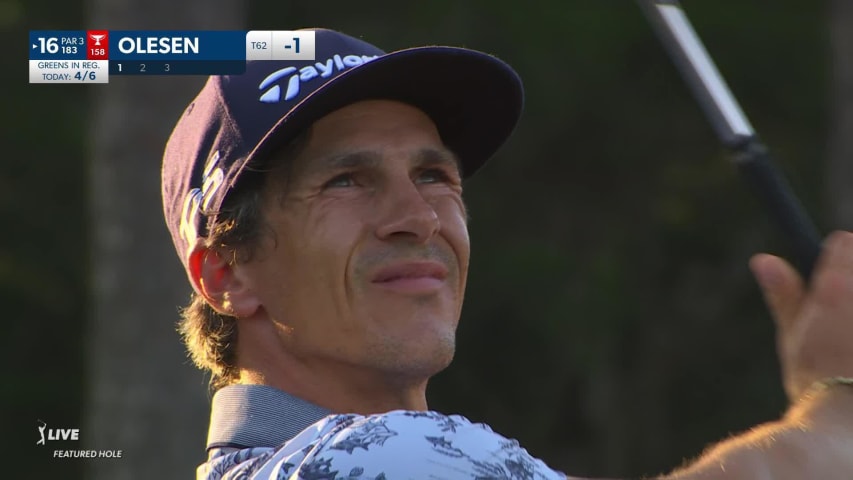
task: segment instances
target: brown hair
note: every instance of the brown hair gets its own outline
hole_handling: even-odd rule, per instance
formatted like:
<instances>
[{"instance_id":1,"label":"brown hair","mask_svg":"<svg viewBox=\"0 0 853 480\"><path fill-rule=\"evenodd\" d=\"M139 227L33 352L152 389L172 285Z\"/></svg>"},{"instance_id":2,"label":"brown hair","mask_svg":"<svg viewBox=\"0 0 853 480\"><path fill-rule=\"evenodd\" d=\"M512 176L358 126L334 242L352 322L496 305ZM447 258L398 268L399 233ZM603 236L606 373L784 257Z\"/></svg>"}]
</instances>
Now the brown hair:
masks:
<instances>
[{"instance_id":1,"label":"brown hair","mask_svg":"<svg viewBox=\"0 0 853 480\"><path fill-rule=\"evenodd\" d=\"M262 166L258 163L249 164L241 175L240 183L227 197L206 239L206 247L228 253L228 261L232 265L250 260L263 236L272 233L265 221L263 213L263 194L267 184L272 180L286 184L294 160L307 143L310 132L309 128L274 154L267 157L268 161ZM236 349L238 333L238 318L217 312L202 295L193 291L189 304L182 310L178 328L187 349L189 356L197 367L210 372L210 386L213 391L236 382L240 374L236 365Z\"/></svg>"}]
</instances>

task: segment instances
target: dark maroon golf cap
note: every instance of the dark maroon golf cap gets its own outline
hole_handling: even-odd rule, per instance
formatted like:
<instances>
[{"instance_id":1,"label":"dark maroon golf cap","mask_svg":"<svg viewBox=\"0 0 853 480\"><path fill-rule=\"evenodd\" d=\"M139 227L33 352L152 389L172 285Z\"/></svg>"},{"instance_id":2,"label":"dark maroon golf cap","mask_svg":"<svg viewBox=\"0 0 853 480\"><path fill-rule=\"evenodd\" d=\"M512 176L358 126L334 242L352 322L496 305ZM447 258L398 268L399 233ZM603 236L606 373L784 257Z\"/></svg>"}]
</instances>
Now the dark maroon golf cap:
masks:
<instances>
[{"instance_id":1,"label":"dark maroon golf cap","mask_svg":"<svg viewBox=\"0 0 853 480\"><path fill-rule=\"evenodd\" d=\"M182 115L167 142L162 164L162 190L165 218L179 255L186 268L189 253L199 237L205 237L227 195L238 184L241 172L249 161L262 161L271 150L288 142L318 119L349 104L365 99L391 99L411 104L428 114L435 123L443 141L460 159L464 177L469 177L489 159L511 134L523 108L523 85L516 72L504 62L486 53L456 47L428 46L386 53L363 41L335 31L317 29L315 35L315 59L311 61L248 60L244 74L212 76Z\"/></svg>"}]
</instances>

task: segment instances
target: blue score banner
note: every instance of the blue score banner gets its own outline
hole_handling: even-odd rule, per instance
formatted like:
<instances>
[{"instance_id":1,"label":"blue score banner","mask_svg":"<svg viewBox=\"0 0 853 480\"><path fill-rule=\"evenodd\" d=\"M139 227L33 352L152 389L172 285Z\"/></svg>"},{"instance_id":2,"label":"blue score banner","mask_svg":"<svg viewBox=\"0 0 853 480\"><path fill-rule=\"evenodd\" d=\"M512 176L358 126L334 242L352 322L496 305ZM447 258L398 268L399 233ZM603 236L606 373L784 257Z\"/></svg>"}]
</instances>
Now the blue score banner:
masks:
<instances>
[{"instance_id":1,"label":"blue score banner","mask_svg":"<svg viewBox=\"0 0 853 480\"><path fill-rule=\"evenodd\" d=\"M29 32L29 83L108 83L111 75L238 75L244 73L246 60L314 60L314 31L121 31L99 30L74 30L68 31L36 30Z\"/></svg>"}]
</instances>

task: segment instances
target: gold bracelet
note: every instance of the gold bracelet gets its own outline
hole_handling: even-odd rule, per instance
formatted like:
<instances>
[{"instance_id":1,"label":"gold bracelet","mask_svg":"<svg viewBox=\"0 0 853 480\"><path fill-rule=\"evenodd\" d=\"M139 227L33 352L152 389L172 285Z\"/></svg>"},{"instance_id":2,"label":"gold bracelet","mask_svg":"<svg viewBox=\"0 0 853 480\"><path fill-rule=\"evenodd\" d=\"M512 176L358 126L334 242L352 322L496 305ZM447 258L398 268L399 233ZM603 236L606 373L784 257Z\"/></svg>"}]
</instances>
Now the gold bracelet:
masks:
<instances>
[{"instance_id":1,"label":"gold bracelet","mask_svg":"<svg viewBox=\"0 0 853 480\"><path fill-rule=\"evenodd\" d=\"M851 387L853 387L853 377L836 376L834 377L828 377L814 382L806 391L806 396L812 395L818 392L823 391L835 386L841 385Z\"/></svg>"}]
</instances>

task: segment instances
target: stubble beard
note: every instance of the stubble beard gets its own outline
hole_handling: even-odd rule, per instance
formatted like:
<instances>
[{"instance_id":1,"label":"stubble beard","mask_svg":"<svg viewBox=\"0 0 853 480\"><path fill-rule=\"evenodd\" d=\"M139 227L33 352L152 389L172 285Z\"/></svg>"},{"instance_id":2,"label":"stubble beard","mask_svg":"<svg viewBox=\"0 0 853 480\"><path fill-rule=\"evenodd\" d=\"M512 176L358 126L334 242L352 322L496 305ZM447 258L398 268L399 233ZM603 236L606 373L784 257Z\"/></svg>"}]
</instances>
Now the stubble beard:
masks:
<instances>
[{"instance_id":1,"label":"stubble beard","mask_svg":"<svg viewBox=\"0 0 853 480\"><path fill-rule=\"evenodd\" d=\"M389 382L399 386L406 387L425 383L433 376L449 366L455 354L456 340L455 329L449 326L430 333L429 338L408 339L404 341L392 337L377 338L369 350L372 357L372 363L387 376Z\"/></svg>"}]
</instances>

